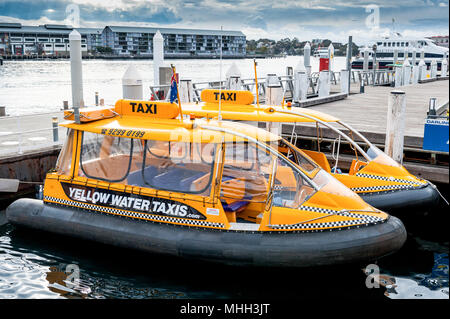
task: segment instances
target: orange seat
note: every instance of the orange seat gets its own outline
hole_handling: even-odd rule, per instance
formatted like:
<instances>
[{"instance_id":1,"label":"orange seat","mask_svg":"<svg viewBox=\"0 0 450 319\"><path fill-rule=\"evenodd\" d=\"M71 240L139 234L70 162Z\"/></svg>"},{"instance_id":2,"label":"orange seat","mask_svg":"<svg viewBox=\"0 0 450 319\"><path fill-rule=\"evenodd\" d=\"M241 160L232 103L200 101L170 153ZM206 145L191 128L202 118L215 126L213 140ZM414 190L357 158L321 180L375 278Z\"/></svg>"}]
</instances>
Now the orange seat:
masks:
<instances>
[{"instance_id":1,"label":"orange seat","mask_svg":"<svg viewBox=\"0 0 450 319\"><path fill-rule=\"evenodd\" d=\"M302 149L302 151L314 160L314 162L324 169L326 171L329 173L331 173L331 169L327 158L326 157L324 153L314 151L306 150Z\"/></svg>"}]
</instances>

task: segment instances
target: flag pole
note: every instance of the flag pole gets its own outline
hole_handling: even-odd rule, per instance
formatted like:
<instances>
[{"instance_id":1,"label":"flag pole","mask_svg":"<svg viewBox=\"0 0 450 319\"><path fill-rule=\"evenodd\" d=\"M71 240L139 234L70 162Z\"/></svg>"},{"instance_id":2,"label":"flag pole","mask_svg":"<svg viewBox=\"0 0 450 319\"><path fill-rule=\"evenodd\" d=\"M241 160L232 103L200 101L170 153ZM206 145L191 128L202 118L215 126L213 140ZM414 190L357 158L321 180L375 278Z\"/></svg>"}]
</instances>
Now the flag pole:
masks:
<instances>
[{"instance_id":1,"label":"flag pole","mask_svg":"<svg viewBox=\"0 0 450 319\"><path fill-rule=\"evenodd\" d=\"M183 119L183 115L182 110L180 97L179 93L178 84L178 77L176 75L176 70L175 66L171 64L175 81L175 85L177 90L177 97L179 109L180 111L180 115L181 119Z\"/></svg>"},{"instance_id":2,"label":"flag pole","mask_svg":"<svg viewBox=\"0 0 450 319\"><path fill-rule=\"evenodd\" d=\"M254 60L254 64L255 78L256 94L256 99L258 108L259 106L259 93L258 87L257 72L257 68L256 70L257 63L255 58Z\"/></svg>"}]
</instances>

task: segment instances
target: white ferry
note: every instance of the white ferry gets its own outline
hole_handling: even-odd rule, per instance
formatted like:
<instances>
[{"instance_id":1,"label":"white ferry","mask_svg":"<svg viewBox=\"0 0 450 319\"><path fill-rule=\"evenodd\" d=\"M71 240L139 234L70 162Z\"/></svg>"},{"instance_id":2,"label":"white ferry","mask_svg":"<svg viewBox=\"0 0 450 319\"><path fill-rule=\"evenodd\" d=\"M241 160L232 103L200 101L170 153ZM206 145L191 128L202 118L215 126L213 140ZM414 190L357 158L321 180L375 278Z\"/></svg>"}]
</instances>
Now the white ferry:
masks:
<instances>
[{"instance_id":1,"label":"white ferry","mask_svg":"<svg viewBox=\"0 0 450 319\"><path fill-rule=\"evenodd\" d=\"M432 40L425 38L418 38L404 37L399 33L394 33L389 36L384 37L376 41L376 60L378 64L378 69L382 69L391 68L394 61L394 51L397 50L398 54L397 63L402 63L407 52L411 63L412 61L414 49L416 53L416 64L420 61L422 49L424 52L424 60L428 67L434 59L438 65L438 70L440 70L441 62L444 57L448 58L449 48L436 45ZM363 69L363 63L364 59L363 53L366 48L360 48L359 57L352 62L352 69ZM369 58L369 69L372 69L373 45L368 46Z\"/></svg>"}]
</instances>

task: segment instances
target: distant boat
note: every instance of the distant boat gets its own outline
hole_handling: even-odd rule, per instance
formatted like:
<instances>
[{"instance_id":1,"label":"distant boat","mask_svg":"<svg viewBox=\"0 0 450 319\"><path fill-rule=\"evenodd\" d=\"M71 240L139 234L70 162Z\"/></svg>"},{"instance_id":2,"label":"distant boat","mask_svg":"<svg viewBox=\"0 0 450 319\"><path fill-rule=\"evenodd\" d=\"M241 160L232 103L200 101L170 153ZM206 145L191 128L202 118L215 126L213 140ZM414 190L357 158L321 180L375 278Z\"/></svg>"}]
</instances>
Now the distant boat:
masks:
<instances>
[{"instance_id":1,"label":"distant boat","mask_svg":"<svg viewBox=\"0 0 450 319\"><path fill-rule=\"evenodd\" d=\"M376 57L378 65L378 69L390 69L394 63L394 51L397 50L398 54L397 64L402 64L404 59L405 51L408 50L408 56L411 62L413 55L413 50L416 49L416 63L420 62L421 50L424 49L424 60L428 67L434 59L438 65L438 69L440 69L441 62L445 55L448 59L449 48L438 46L431 40L426 38L419 38L403 37L401 34L396 32L389 36L378 39L374 44L376 44ZM366 48L359 48L359 55L352 63L352 69L363 69L363 52ZM368 49L369 55L369 69L372 69L372 58L373 54L372 45L370 45Z\"/></svg>"},{"instance_id":2,"label":"distant boat","mask_svg":"<svg viewBox=\"0 0 450 319\"><path fill-rule=\"evenodd\" d=\"M313 51L313 57L319 58L323 57L322 58L328 57L328 48L321 48L319 47Z\"/></svg>"}]
</instances>

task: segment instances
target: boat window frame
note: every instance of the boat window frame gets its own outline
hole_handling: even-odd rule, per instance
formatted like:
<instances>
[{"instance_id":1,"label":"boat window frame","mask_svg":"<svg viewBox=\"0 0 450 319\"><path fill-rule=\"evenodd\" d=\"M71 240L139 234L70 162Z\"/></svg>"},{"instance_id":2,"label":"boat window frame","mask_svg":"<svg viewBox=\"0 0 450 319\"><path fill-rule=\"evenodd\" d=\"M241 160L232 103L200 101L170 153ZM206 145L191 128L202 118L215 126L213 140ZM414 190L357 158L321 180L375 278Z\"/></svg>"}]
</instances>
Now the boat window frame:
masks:
<instances>
[{"instance_id":1,"label":"boat window frame","mask_svg":"<svg viewBox=\"0 0 450 319\"><path fill-rule=\"evenodd\" d=\"M255 164L256 163L252 162L252 166L249 168L236 167L236 166L229 164L225 164L227 157L226 159L227 154L226 150L228 145L230 145L230 143L231 142L224 142L225 146L225 155L224 164L223 166L225 170L225 168L232 169L238 169L246 171L252 171L254 168ZM249 144L250 144L249 141L242 141L236 142L232 141L231 143L232 143L231 145L235 145L234 143L239 144L237 143L242 143L246 144L246 149L248 154ZM256 152L256 160L258 160L258 152Z\"/></svg>"},{"instance_id":2,"label":"boat window frame","mask_svg":"<svg viewBox=\"0 0 450 319\"><path fill-rule=\"evenodd\" d=\"M83 163L82 158L83 154L84 136L85 131L81 131L81 140L79 162L79 166L81 170L86 177L91 179L95 179L111 183L116 183L124 181L128 176L130 171L132 161L133 157L133 150L134 142L132 138L120 137L118 137L110 135L100 134L91 132L87 132L93 134L105 136L110 136L116 138L122 138L125 140L129 140L131 145L127 170L125 176L121 179L116 180L112 180L104 178L91 176L86 173L83 167Z\"/></svg>"},{"instance_id":3,"label":"boat window frame","mask_svg":"<svg viewBox=\"0 0 450 319\"><path fill-rule=\"evenodd\" d=\"M372 160L364 150L351 138L346 134L342 132L338 129L334 127L327 122L319 119L313 116L300 113L289 112L282 110L284 111L279 111L277 112L284 113L294 115L310 119L325 126L326 127L332 130L346 139L352 145L357 149L366 160L370 161ZM334 122L342 125L346 128L353 132L354 132L365 142L371 146L373 145L358 132L350 127L348 124L343 124L343 122L339 120ZM295 130L296 123L298 122L294 122L294 128Z\"/></svg>"},{"instance_id":4,"label":"boat window frame","mask_svg":"<svg viewBox=\"0 0 450 319\"><path fill-rule=\"evenodd\" d=\"M76 159L77 147L76 149L78 133L75 129L67 128L66 133L66 137L63 145L57 158L55 166L55 169L59 174L61 169L60 165L61 165L64 158L70 154L70 168L68 171L69 174L62 174L60 175L73 176Z\"/></svg>"},{"instance_id":5,"label":"boat window frame","mask_svg":"<svg viewBox=\"0 0 450 319\"><path fill-rule=\"evenodd\" d=\"M320 187L314 182L312 178L301 169L298 165L294 163L285 156L280 152L274 149L265 143L267 142L262 142L252 137L245 134L234 131L233 130L220 127L215 127L206 125L202 125L201 128L208 130L217 131L234 135L248 140L256 144L272 154L273 155L280 158L286 162L306 180L316 191L320 191Z\"/></svg>"},{"instance_id":6,"label":"boat window frame","mask_svg":"<svg viewBox=\"0 0 450 319\"><path fill-rule=\"evenodd\" d=\"M199 191L175 190L168 189L159 187L156 187L148 183L145 177L144 172L147 154L147 152L145 151L144 152L142 160L141 172L143 181L146 186L144 186L152 189L165 191L177 193L182 193L200 195L203 197L210 197L210 195L201 195L201 194L206 192L206 191L210 186L212 189L212 180L215 170L215 166L217 154L217 146L214 150L214 156L211 158L215 159L210 163L211 167L211 169L209 173L210 175L208 183L205 187L205 188ZM144 151L145 150L147 150L147 143L148 139L145 139L144 147ZM193 142L188 142L192 145ZM222 145L221 144L216 144L221 146ZM221 165L223 166L223 162Z\"/></svg>"}]
</instances>

